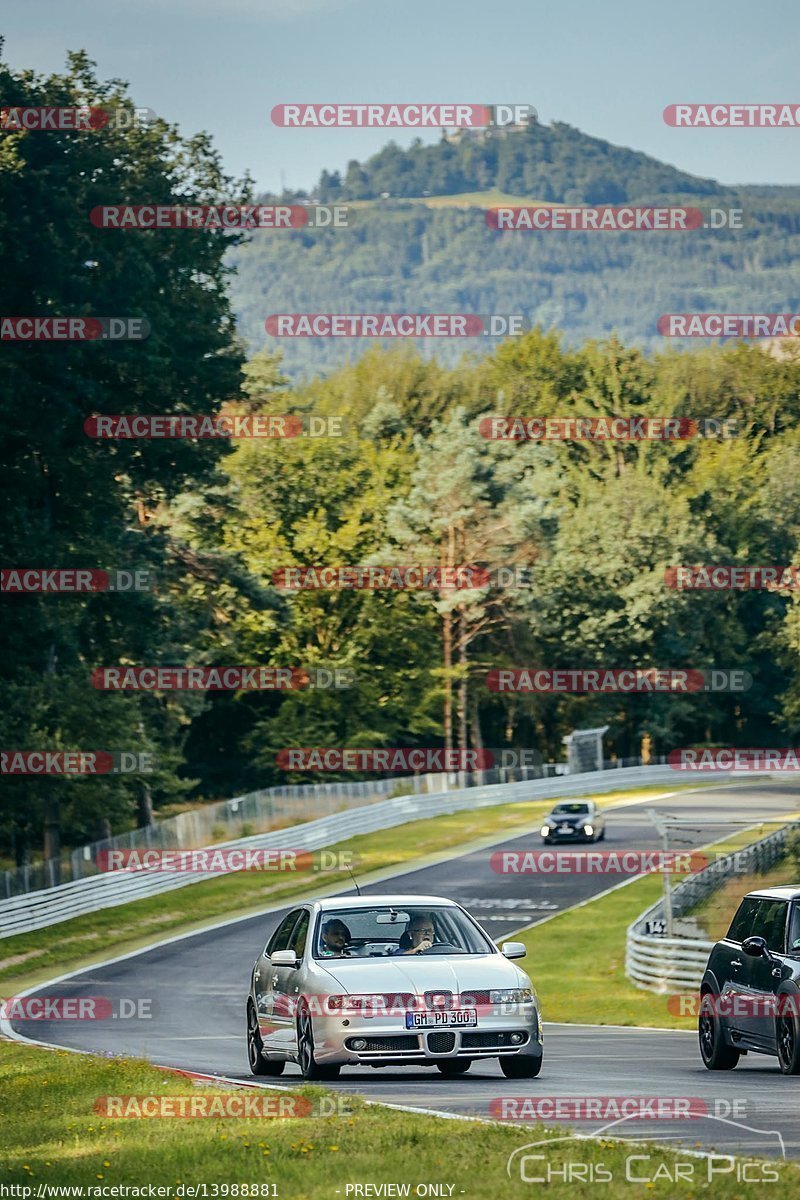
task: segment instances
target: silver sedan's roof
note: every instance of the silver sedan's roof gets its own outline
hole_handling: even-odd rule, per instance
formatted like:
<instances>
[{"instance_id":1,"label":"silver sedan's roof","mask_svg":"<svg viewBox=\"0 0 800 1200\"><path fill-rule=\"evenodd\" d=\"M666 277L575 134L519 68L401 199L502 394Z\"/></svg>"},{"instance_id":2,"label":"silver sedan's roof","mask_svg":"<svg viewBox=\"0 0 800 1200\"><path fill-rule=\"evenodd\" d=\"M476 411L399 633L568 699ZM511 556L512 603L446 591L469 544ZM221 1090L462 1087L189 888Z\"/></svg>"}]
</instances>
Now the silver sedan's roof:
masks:
<instances>
[{"instance_id":1,"label":"silver sedan's roof","mask_svg":"<svg viewBox=\"0 0 800 1200\"><path fill-rule=\"evenodd\" d=\"M392 893L364 896L340 896L328 897L313 902L315 908L321 911L336 909L351 908L355 910L380 906L392 906L396 908L420 908L438 906L458 907L457 902L438 896L397 894Z\"/></svg>"}]
</instances>

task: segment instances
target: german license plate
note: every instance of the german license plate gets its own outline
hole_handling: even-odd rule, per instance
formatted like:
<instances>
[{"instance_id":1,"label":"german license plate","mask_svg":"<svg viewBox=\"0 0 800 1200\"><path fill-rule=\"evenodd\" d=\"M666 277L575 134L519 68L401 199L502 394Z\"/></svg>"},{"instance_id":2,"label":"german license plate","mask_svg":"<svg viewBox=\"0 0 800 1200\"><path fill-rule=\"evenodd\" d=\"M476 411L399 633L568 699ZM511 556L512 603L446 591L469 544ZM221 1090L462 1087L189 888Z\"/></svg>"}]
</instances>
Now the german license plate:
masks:
<instances>
[{"instance_id":1,"label":"german license plate","mask_svg":"<svg viewBox=\"0 0 800 1200\"><path fill-rule=\"evenodd\" d=\"M406 1029L440 1027L468 1027L477 1025L477 1009L473 1008L466 1009L405 1012Z\"/></svg>"}]
</instances>

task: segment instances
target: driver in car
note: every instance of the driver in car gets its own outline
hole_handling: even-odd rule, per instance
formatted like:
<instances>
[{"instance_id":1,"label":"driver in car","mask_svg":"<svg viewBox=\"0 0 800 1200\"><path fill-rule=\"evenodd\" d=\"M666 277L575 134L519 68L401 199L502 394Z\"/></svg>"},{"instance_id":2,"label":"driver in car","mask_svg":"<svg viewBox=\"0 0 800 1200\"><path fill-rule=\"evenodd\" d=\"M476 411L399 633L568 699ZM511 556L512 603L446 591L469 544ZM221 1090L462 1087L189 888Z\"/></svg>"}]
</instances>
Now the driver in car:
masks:
<instances>
[{"instance_id":1,"label":"driver in car","mask_svg":"<svg viewBox=\"0 0 800 1200\"><path fill-rule=\"evenodd\" d=\"M324 957L349 955L348 944L351 939L350 931L343 921L336 917L323 924L321 931L321 952Z\"/></svg>"},{"instance_id":2,"label":"driver in car","mask_svg":"<svg viewBox=\"0 0 800 1200\"><path fill-rule=\"evenodd\" d=\"M432 913L420 913L412 915L406 930L401 937L397 948L389 953L408 955L421 953L431 948L435 940L435 927Z\"/></svg>"}]
</instances>

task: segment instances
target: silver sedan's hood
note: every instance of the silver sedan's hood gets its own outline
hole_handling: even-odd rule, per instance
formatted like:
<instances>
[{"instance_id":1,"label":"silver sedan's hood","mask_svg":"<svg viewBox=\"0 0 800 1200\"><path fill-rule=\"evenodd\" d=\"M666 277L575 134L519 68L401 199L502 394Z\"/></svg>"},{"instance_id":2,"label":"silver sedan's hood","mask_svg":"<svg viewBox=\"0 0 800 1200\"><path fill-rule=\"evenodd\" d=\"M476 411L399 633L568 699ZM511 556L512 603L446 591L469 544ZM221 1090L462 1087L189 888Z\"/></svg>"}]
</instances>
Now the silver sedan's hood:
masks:
<instances>
[{"instance_id":1,"label":"silver sedan's hood","mask_svg":"<svg viewBox=\"0 0 800 1200\"><path fill-rule=\"evenodd\" d=\"M324 968L346 994L408 992L419 993L439 989L457 992L496 988L530 987L529 978L509 960L500 955L488 954L471 956L402 955L362 960L348 959L340 965L325 961Z\"/></svg>"}]
</instances>

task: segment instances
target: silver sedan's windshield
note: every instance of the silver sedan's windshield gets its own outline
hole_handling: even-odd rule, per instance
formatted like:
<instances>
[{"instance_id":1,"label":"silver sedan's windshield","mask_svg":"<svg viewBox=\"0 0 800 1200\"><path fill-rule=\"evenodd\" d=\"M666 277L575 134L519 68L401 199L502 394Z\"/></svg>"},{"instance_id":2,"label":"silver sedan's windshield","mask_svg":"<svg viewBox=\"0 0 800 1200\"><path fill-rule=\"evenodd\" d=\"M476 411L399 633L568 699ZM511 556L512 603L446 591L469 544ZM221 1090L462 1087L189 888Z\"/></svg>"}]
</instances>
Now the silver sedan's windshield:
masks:
<instances>
[{"instance_id":1,"label":"silver sedan's windshield","mask_svg":"<svg viewBox=\"0 0 800 1200\"><path fill-rule=\"evenodd\" d=\"M314 937L313 954L316 959L341 958L360 958L419 955L469 955L497 952L494 944L458 909L377 906L373 908L345 908L323 912L318 918Z\"/></svg>"}]
</instances>

